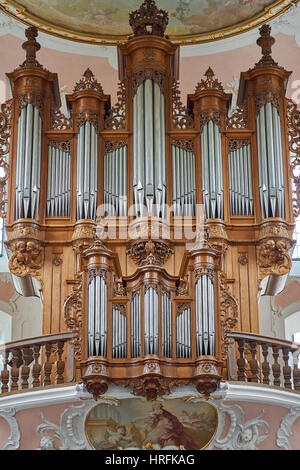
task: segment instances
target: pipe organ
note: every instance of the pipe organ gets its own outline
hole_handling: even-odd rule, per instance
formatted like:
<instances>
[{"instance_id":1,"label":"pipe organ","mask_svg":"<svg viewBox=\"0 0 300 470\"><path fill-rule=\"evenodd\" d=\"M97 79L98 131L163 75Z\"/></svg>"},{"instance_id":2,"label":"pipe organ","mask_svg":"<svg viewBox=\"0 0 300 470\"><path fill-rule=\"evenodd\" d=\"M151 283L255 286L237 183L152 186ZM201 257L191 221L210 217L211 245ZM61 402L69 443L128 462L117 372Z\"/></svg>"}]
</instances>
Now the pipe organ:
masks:
<instances>
[{"instance_id":1,"label":"pipe organ","mask_svg":"<svg viewBox=\"0 0 300 470\"><path fill-rule=\"evenodd\" d=\"M9 75L13 96L9 106L2 107L2 117L8 125L1 128L1 155L9 151L9 178L2 181L1 206L6 214L7 245L10 271L22 281L32 278L39 281L43 299L43 335L73 330L77 377L95 397L105 393L112 382L131 387L133 393L152 399L170 393L174 384L193 383L199 393L209 396L227 376L227 361L231 340L229 333L236 330L259 334L258 295L277 293L283 277L291 268L290 252L293 246L294 208L290 168L290 138L299 131L289 113L294 112L284 95L290 73L278 66L271 55L272 38L269 26L262 25L257 43L262 49L262 58L249 71L242 72L237 107L230 112L231 95L226 93L210 67L187 100L186 107L181 101L178 81L179 48L164 35L169 17L151 0L145 0L140 10L131 14L130 21L134 34L118 48L120 82L117 102L114 106L91 70L87 69L67 99L69 116L62 116L57 75L46 70L37 60L37 30L33 27L26 29L26 61ZM9 202L4 199L3 184L8 184Z\"/></svg>"}]
</instances>

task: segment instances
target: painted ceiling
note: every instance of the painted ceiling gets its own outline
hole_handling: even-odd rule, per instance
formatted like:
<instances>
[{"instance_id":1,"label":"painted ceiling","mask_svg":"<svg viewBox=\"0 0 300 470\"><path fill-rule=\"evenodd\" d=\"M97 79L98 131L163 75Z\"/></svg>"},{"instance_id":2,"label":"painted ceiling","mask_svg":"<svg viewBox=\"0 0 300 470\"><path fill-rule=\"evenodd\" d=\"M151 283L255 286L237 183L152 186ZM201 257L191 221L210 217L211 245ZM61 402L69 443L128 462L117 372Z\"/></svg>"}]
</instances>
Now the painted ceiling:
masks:
<instances>
[{"instance_id":1,"label":"painted ceiling","mask_svg":"<svg viewBox=\"0 0 300 470\"><path fill-rule=\"evenodd\" d=\"M129 13L139 8L143 0L21 0L15 1L7 0L0 3L0 7L11 15L27 24L34 24L44 31L55 35L86 42L114 44L126 40L132 32L129 26ZM299 0L286 0L280 1L260 0L157 0L157 7L169 11L169 24L166 32L172 41L183 44L199 42L206 42L231 36L252 29L282 13Z\"/></svg>"}]
</instances>

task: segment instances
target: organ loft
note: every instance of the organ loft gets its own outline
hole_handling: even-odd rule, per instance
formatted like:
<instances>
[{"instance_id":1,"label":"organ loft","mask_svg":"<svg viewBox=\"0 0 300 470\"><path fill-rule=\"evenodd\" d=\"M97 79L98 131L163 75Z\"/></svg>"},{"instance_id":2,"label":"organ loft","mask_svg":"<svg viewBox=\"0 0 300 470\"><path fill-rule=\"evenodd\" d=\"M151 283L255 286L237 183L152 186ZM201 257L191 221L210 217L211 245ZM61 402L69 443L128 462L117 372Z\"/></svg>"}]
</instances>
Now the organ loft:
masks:
<instances>
[{"instance_id":1,"label":"organ loft","mask_svg":"<svg viewBox=\"0 0 300 470\"><path fill-rule=\"evenodd\" d=\"M30 388L73 382L82 383L94 398L99 398L115 384L129 388L133 394L151 400L172 394L176 387L193 384L196 394L208 397L219 389L221 383L231 378L230 368L235 365L238 381L270 384L270 370L278 387L281 373L278 357L282 353L284 387L300 390L299 370L288 365L288 354L298 348L292 343L260 336L257 305L261 296L279 294L290 270L293 245L294 216L299 212L299 179L291 169L291 154L299 163L299 113L294 103L286 98L286 88L290 73L273 60L271 28L265 24L259 30L257 63L241 74L237 108L231 109L231 94L226 93L210 66L183 104L180 92L179 74L188 72L179 68L180 50L165 34L169 14L158 8L153 0L145 0L140 9L130 14L131 37L118 45L119 87L115 106L101 86L101 70L86 70L67 97L68 116L62 114L57 74L45 69L38 61L37 29L29 26L23 46L26 56L24 62L8 75L14 97L2 106L0 135L1 165L6 175L1 182L1 213L5 218L10 271L25 291L37 290L43 302L43 336L5 345L1 375L1 394L29 388L29 375L34 376ZM271 366L267 359L271 351L275 358Z\"/></svg>"}]
</instances>

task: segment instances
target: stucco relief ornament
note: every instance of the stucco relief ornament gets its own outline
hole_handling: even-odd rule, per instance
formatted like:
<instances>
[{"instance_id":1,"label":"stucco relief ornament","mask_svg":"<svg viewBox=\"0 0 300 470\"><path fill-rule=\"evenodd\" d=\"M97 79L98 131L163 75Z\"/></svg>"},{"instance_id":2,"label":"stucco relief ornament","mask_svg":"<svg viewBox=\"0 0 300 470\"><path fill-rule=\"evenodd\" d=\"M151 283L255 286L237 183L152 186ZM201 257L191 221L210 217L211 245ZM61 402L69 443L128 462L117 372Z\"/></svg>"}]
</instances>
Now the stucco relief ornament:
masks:
<instances>
[{"instance_id":1,"label":"stucco relief ornament","mask_svg":"<svg viewBox=\"0 0 300 470\"><path fill-rule=\"evenodd\" d=\"M277 433L277 438L276 442L277 446L285 450L293 450L290 443L289 442L289 437L293 434L292 429L293 425L296 420L300 418L300 407L295 407L290 409L288 413L284 416L281 422L279 429Z\"/></svg>"},{"instance_id":2,"label":"stucco relief ornament","mask_svg":"<svg viewBox=\"0 0 300 470\"><path fill-rule=\"evenodd\" d=\"M16 411L15 409L3 409L5 410L0 410L0 418L2 418L8 423L10 430L10 435L6 444L3 448L2 450L18 450L20 445L20 437L21 437L19 428L18 423L15 417Z\"/></svg>"},{"instance_id":3,"label":"stucco relief ornament","mask_svg":"<svg viewBox=\"0 0 300 470\"><path fill-rule=\"evenodd\" d=\"M264 413L263 409L257 417L246 422L244 422L244 412L238 405L226 406L222 403L219 407L219 411L223 414L228 414L231 420L229 431L223 439L216 439L214 443L214 447L224 450L258 450L258 446L268 437L269 429L269 424L265 421L261 419Z\"/></svg>"}]
</instances>

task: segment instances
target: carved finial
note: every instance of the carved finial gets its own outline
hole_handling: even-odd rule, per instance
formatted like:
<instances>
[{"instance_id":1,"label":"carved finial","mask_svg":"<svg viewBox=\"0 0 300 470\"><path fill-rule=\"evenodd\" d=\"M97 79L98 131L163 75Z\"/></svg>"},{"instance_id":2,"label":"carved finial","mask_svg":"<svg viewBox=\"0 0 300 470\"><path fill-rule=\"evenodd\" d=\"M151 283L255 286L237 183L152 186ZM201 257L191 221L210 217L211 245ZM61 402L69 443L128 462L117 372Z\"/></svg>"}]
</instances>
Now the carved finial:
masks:
<instances>
[{"instance_id":1,"label":"carved finial","mask_svg":"<svg viewBox=\"0 0 300 470\"><path fill-rule=\"evenodd\" d=\"M210 89L215 89L220 91L224 91L222 84L219 82L217 78L213 78L215 77L215 73L213 71L211 67L209 67L205 73L204 76L205 74L206 79L201 79L201 81L197 84L195 92L196 93L203 90Z\"/></svg>"},{"instance_id":2,"label":"carved finial","mask_svg":"<svg viewBox=\"0 0 300 470\"><path fill-rule=\"evenodd\" d=\"M94 90L104 94L104 93L103 89L101 85L96 79L94 75L91 70L87 68L83 75L83 76L80 81L76 84L73 91L74 93L83 90Z\"/></svg>"},{"instance_id":3,"label":"carved finial","mask_svg":"<svg viewBox=\"0 0 300 470\"><path fill-rule=\"evenodd\" d=\"M272 53L272 47L275 42L275 38L271 36L271 29L270 25L266 24L264 24L259 30L260 36L257 41L258 46L260 46L262 50L262 57L258 63L256 63L256 66L262 66L271 65L276 66L278 65L274 60L271 55Z\"/></svg>"},{"instance_id":4,"label":"carved finial","mask_svg":"<svg viewBox=\"0 0 300 470\"><path fill-rule=\"evenodd\" d=\"M154 35L164 37L165 31L169 20L167 11L163 10L159 10L154 0L145 0L139 9L130 13L129 18L129 23L134 33L134 36L149 35Z\"/></svg>"},{"instance_id":5,"label":"carved finial","mask_svg":"<svg viewBox=\"0 0 300 470\"><path fill-rule=\"evenodd\" d=\"M25 34L27 39L26 43L25 41L22 46L25 51L26 49L26 59L21 66L22 67L42 67L36 59L36 55L37 51L39 51L41 47L39 43L35 40L38 35L38 31L36 27L30 27L25 30Z\"/></svg>"}]
</instances>

